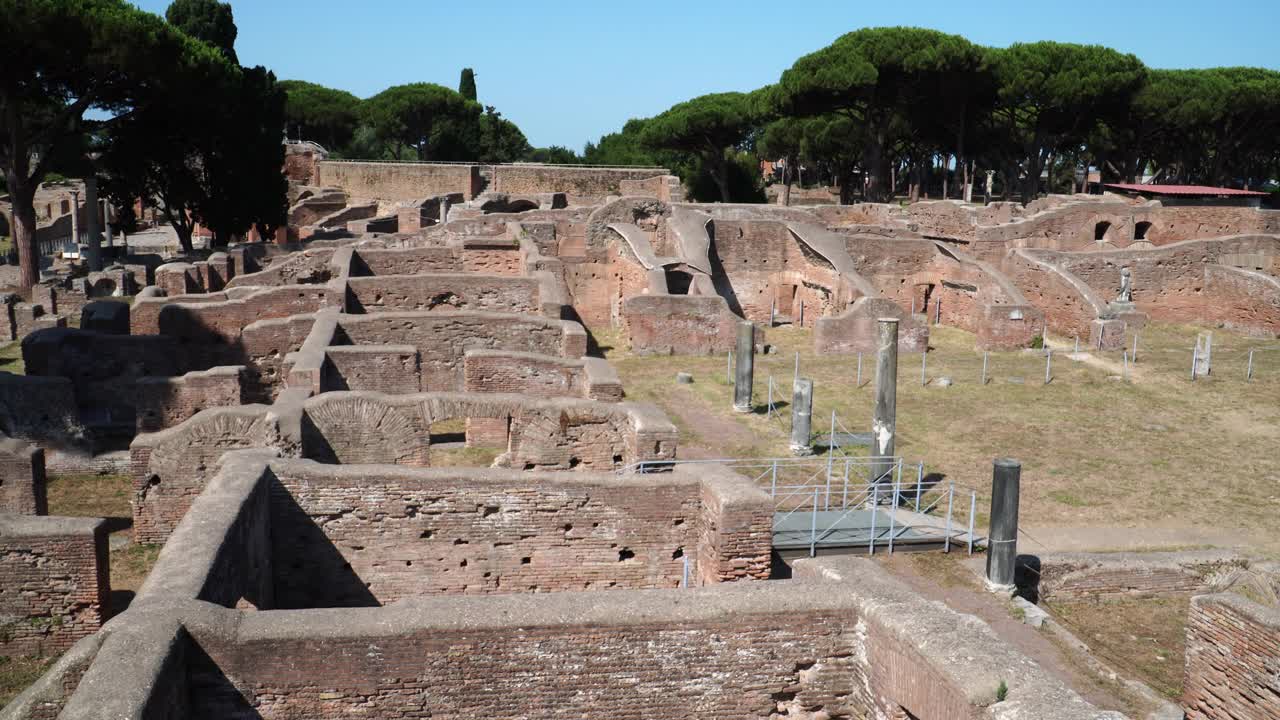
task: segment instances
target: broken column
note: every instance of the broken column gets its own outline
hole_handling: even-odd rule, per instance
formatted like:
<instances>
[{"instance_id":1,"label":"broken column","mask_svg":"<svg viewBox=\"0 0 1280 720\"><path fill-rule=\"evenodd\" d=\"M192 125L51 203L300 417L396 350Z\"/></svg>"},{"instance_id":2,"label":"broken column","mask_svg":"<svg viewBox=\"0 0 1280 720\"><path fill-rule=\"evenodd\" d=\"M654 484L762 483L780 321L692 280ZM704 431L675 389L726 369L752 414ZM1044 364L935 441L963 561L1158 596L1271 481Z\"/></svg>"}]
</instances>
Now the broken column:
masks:
<instances>
[{"instance_id":1,"label":"broken column","mask_svg":"<svg viewBox=\"0 0 1280 720\"><path fill-rule=\"evenodd\" d=\"M811 435L811 421L813 390L813 380L805 378L795 380L793 391L790 449L793 455L803 456L812 454Z\"/></svg>"},{"instance_id":2,"label":"broken column","mask_svg":"<svg viewBox=\"0 0 1280 720\"><path fill-rule=\"evenodd\" d=\"M873 482L884 482L890 477L894 466L893 457L895 450L896 418L896 394L898 351L898 320L894 318L882 318L878 320L876 375L875 380L875 402L872 423L873 448L875 458L872 469Z\"/></svg>"},{"instance_id":3,"label":"broken column","mask_svg":"<svg viewBox=\"0 0 1280 720\"><path fill-rule=\"evenodd\" d=\"M1197 337L1195 350L1194 377L1207 377L1211 374L1212 352L1212 333L1200 333Z\"/></svg>"},{"instance_id":4,"label":"broken column","mask_svg":"<svg viewBox=\"0 0 1280 720\"><path fill-rule=\"evenodd\" d=\"M734 411L745 413L753 411L752 393L753 372L755 345L755 330L754 325L751 321L746 320L739 322L735 357Z\"/></svg>"},{"instance_id":5,"label":"broken column","mask_svg":"<svg viewBox=\"0 0 1280 720\"><path fill-rule=\"evenodd\" d=\"M1011 591L1015 588L1016 541L1018 522L1021 465L1017 460L1001 458L994 461L993 480L986 573L987 585L993 591Z\"/></svg>"},{"instance_id":6,"label":"broken column","mask_svg":"<svg viewBox=\"0 0 1280 720\"><path fill-rule=\"evenodd\" d=\"M70 215L71 225L71 246L77 246L79 242L79 209L80 207L78 190L72 190L70 194L72 198L71 217Z\"/></svg>"}]
</instances>

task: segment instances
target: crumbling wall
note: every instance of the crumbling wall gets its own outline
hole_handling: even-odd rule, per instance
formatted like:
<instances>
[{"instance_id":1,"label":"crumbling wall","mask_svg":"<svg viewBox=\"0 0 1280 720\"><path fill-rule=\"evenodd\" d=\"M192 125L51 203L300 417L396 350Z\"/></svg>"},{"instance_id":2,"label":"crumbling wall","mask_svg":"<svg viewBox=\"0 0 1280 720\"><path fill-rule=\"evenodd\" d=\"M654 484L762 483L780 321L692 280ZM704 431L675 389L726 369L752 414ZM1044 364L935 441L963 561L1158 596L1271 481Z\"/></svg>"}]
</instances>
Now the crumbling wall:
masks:
<instances>
[{"instance_id":1,"label":"crumbling wall","mask_svg":"<svg viewBox=\"0 0 1280 720\"><path fill-rule=\"evenodd\" d=\"M0 609L0 655L57 655L82 638L96 631L109 616L108 542L105 523L102 519L0 515Z\"/></svg>"},{"instance_id":2,"label":"crumbling wall","mask_svg":"<svg viewBox=\"0 0 1280 720\"><path fill-rule=\"evenodd\" d=\"M74 385L70 379L59 377L38 377L0 372L0 432L41 446L65 448L85 446L88 442L87 432L80 420L76 402Z\"/></svg>"},{"instance_id":3,"label":"crumbling wall","mask_svg":"<svg viewBox=\"0 0 1280 720\"><path fill-rule=\"evenodd\" d=\"M385 393L416 393L422 390L421 368L417 349L409 345L373 345L369 346L340 346L330 347L325 350L320 390L324 392L347 390L358 390ZM447 388L453 390L461 388Z\"/></svg>"},{"instance_id":4,"label":"crumbling wall","mask_svg":"<svg viewBox=\"0 0 1280 720\"><path fill-rule=\"evenodd\" d=\"M877 320L884 318L895 318L899 320L898 339L899 352L910 353L925 352L928 346L929 325L920 323L905 310L891 300L885 298L864 296L859 298L840 314L819 318L814 332L814 345L816 354L850 354L857 353L874 354L877 349Z\"/></svg>"},{"instance_id":5,"label":"crumbling wall","mask_svg":"<svg viewBox=\"0 0 1280 720\"><path fill-rule=\"evenodd\" d=\"M0 435L0 513L27 515L48 515L44 450L22 441Z\"/></svg>"},{"instance_id":6,"label":"crumbling wall","mask_svg":"<svg viewBox=\"0 0 1280 720\"><path fill-rule=\"evenodd\" d=\"M1204 268L1203 300L1200 321L1221 325L1250 335L1262 337L1274 337L1280 333L1280 279L1273 275L1221 265L1209 265Z\"/></svg>"},{"instance_id":7,"label":"crumbling wall","mask_svg":"<svg viewBox=\"0 0 1280 720\"><path fill-rule=\"evenodd\" d=\"M1226 593L1192 598L1187 627L1186 665L1182 702L1188 720L1269 720L1280 715L1280 612L1231 593Z\"/></svg>"},{"instance_id":8,"label":"crumbling wall","mask_svg":"<svg viewBox=\"0 0 1280 720\"><path fill-rule=\"evenodd\" d=\"M657 294L639 294L626 297L621 304L621 324L631 350L639 354L673 354L704 355L723 354L733 349L736 341L736 326L742 319L732 313L724 298L717 296L700 296Z\"/></svg>"},{"instance_id":9,"label":"crumbling wall","mask_svg":"<svg viewBox=\"0 0 1280 720\"><path fill-rule=\"evenodd\" d=\"M1183 595L1205 591L1217 572L1246 565L1245 559L1233 553L1218 551L1193 551L1158 553L1065 553L1040 556L1034 572L1026 573L1038 596L1047 599L1073 599L1133 595L1146 596Z\"/></svg>"},{"instance_id":10,"label":"crumbling wall","mask_svg":"<svg viewBox=\"0 0 1280 720\"><path fill-rule=\"evenodd\" d=\"M641 180L670 175L668 170L660 168L611 168L577 167L570 165L549 165L516 164L512 165L496 165L491 168L492 175L488 191L505 193L513 195L562 192L579 202L586 202L612 195L623 195L621 182L625 180Z\"/></svg>"}]
</instances>

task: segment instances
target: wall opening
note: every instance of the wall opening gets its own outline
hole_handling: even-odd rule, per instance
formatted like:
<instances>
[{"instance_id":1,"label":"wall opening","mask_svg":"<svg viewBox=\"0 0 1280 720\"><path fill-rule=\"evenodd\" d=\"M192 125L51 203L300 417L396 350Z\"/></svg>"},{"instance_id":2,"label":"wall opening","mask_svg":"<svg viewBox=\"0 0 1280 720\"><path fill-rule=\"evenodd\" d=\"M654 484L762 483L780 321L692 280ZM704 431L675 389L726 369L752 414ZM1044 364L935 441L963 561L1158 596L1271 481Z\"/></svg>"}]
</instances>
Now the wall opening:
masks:
<instances>
[{"instance_id":1,"label":"wall opening","mask_svg":"<svg viewBox=\"0 0 1280 720\"><path fill-rule=\"evenodd\" d=\"M1095 236L1095 241L1100 242L1106 240L1106 236L1111 227L1111 223L1103 221L1096 224L1094 232Z\"/></svg>"},{"instance_id":2,"label":"wall opening","mask_svg":"<svg viewBox=\"0 0 1280 720\"><path fill-rule=\"evenodd\" d=\"M667 293L674 295L688 295L692 282L692 275L686 272L669 269L665 271L665 276L667 287Z\"/></svg>"},{"instance_id":3,"label":"wall opening","mask_svg":"<svg viewBox=\"0 0 1280 720\"><path fill-rule=\"evenodd\" d=\"M1151 227L1153 223L1144 221L1136 223L1134 233L1134 241L1141 241L1146 240L1147 233Z\"/></svg>"}]
</instances>

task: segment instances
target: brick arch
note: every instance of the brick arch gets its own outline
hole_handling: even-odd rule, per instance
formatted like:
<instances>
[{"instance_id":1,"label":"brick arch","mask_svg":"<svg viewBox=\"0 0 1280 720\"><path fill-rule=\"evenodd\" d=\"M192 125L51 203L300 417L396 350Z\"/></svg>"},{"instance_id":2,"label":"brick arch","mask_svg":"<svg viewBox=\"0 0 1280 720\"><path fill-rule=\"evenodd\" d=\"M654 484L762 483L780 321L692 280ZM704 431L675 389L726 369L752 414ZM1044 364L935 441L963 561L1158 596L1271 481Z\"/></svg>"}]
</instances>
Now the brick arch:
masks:
<instances>
[{"instance_id":1,"label":"brick arch","mask_svg":"<svg viewBox=\"0 0 1280 720\"><path fill-rule=\"evenodd\" d=\"M304 415L303 428L304 455L322 462L339 464L382 463L423 466L429 465L429 426L422 414L411 407L395 407L376 398L364 396L349 396L334 398L322 398L321 402L308 406Z\"/></svg>"}]
</instances>

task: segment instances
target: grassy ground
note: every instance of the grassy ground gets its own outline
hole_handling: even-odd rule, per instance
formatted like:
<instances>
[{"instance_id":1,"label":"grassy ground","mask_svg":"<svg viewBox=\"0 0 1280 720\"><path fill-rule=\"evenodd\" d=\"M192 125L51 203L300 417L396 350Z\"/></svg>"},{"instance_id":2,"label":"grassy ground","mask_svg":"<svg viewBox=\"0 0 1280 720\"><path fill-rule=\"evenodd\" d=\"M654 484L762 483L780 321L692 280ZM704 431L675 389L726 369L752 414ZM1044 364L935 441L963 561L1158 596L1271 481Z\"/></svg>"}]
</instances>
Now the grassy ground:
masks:
<instances>
[{"instance_id":1,"label":"grassy ground","mask_svg":"<svg viewBox=\"0 0 1280 720\"><path fill-rule=\"evenodd\" d=\"M160 546L134 543L129 540L131 512L130 500L132 487L129 477L121 475L67 475L50 477L48 485L48 502L50 515L105 517L110 519L112 531L110 561L110 574L113 614L123 611L142 584L158 556Z\"/></svg>"},{"instance_id":2,"label":"grassy ground","mask_svg":"<svg viewBox=\"0 0 1280 720\"><path fill-rule=\"evenodd\" d=\"M1220 330L1214 332L1214 376L1192 383L1188 377L1197 328L1153 325L1140 335L1138 361L1125 379L1121 352L1094 353L1081 362L1067 358L1072 341L1055 338L1050 383L1044 384L1046 359L1043 351L990 353L986 386L980 383L984 355L975 351L973 335L951 328L933 328L925 386L920 383L921 354L902 355L899 366L897 451L911 462L923 460L926 470L979 492L978 508L988 505L992 458L1009 455L1023 461L1021 515L1024 527L1200 528L1239 531L1243 542L1272 554L1280 551L1275 515L1280 508L1280 453L1280 343L1248 339ZM681 432L681 457L779 457L788 454L789 410L781 407L782 421L758 412L745 415L733 413L725 357L634 357L624 350L616 333L595 338L619 373L630 400L652 401L666 410ZM776 400L788 402L796 351L800 355L801 375L815 380L814 434L827 431L832 411L849 431L868 431L872 409L873 357L864 358L862 387L856 385L857 357L813 355L811 332L779 327L767 336L780 352L756 357L756 405L766 404L769 375L774 379ZM1253 382L1244 379L1248 348L1273 348L1255 354ZM692 372L693 385L674 384L676 371ZM955 384L943 388L937 380L945 375Z\"/></svg>"},{"instance_id":3,"label":"grassy ground","mask_svg":"<svg viewBox=\"0 0 1280 720\"><path fill-rule=\"evenodd\" d=\"M5 345L0 345L0 371L8 372L16 374L25 374L25 366L22 355L20 342L11 342Z\"/></svg>"},{"instance_id":4,"label":"grassy ground","mask_svg":"<svg viewBox=\"0 0 1280 720\"><path fill-rule=\"evenodd\" d=\"M0 708L2 708L35 681L52 665L56 658L36 658L0 656Z\"/></svg>"},{"instance_id":5,"label":"grassy ground","mask_svg":"<svg viewBox=\"0 0 1280 720\"><path fill-rule=\"evenodd\" d=\"M1189 605L1189 597L1172 598L1145 598L1098 601L1089 600L1053 603L1048 607L1052 614L1075 635L1087 644L1095 655L1109 665L1142 682L1171 700L1175 700L1181 695L1183 683L1186 621Z\"/></svg>"}]
</instances>

